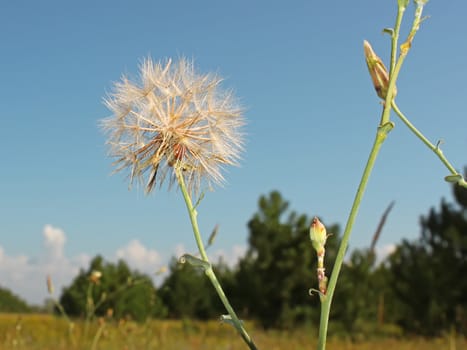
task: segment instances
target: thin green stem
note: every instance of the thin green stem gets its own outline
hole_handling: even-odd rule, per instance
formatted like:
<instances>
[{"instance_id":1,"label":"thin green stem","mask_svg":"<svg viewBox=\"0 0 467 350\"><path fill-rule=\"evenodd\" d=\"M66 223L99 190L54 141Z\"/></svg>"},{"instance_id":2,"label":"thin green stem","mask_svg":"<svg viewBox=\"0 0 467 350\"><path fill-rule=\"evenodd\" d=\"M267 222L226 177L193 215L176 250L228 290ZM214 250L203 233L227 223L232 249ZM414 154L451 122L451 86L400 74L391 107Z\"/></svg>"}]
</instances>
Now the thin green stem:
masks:
<instances>
[{"instance_id":1,"label":"thin green stem","mask_svg":"<svg viewBox=\"0 0 467 350\"><path fill-rule=\"evenodd\" d=\"M60 313L65 319L68 324L71 325L72 323L65 311L63 307L56 298L52 298L52 300L55 306L59 311Z\"/></svg>"},{"instance_id":2,"label":"thin green stem","mask_svg":"<svg viewBox=\"0 0 467 350\"><path fill-rule=\"evenodd\" d=\"M95 308L94 307L94 302L92 297L93 283L89 282L86 295L86 314L83 340L86 341L88 335L90 323L92 318L94 315Z\"/></svg>"},{"instance_id":3,"label":"thin green stem","mask_svg":"<svg viewBox=\"0 0 467 350\"><path fill-rule=\"evenodd\" d=\"M99 326L98 330L97 330L92 342L91 349L91 350L95 350L97 347L99 341L101 337L104 330L104 323L100 325Z\"/></svg>"},{"instance_id":4,"label":"thin green stem","mask_svg":"<svg viewBox=\"0 0 467 350\"><path fill-rule=\"evenodd\" d=\"M405 12L405 7L399 6L391 42L391 57L389 77L390 77L388 88L388 90L380 123L381 126L389 122L390 118L390 113L391 109L390 106L391 102L394 98L396 93L396 82L406 54L403 57L402 53L396 63L397 48L401 24L404 12Z\"/></svg>"},{"instance_id":5,"label":"thin green stem","mask_svg":"<svg viewBox=\"0 0 467 350\"><path fill-rule=\"evenodd\" d=\"M402 19L406 8L402 6L398 6L398 10L397 14L396 21L392 35L391 46L391 54L390 69L389 76L391 76L393 72L395 66L397 54L397 47Z\"/></svg>"},{"instance_id":6,"label":"thin green stem","mask_svg":"<svg viewBox=\"0 0 467 350\"><path fill-rule=\"evenodd\" d=\"M342 265L355 219L358 213L359 207L365 191L370 175L375 163L378 154L382 145L393 125L392 123L388 123L379 127L368 159L358 188L354 200L344 232L342 240L338 251L326 294L322 299L320 322L318 346L318 350L323 350L325 349L330 310L331 304L338 278Z\"/></svg>"},{"instance_id":7,"label":"thin green stem","mask_svg":"<svg viewBox=\"0 0 467 350\"><path fill-rule=\"evenodd\" d=\"M55 306L59 311L62 316L66 321L68 325L68 333L73 346L77 345L76 344L75 338L73 332L73 327L74 327L73 323L68 316L65 311L63 307L58 300L54 297L52 293L51 294L52 300Z\"/></svg>"},{"instance_id":8,"label":"thin green stem","mask_svg":"<svg viewBox=\"0 0 467 350\"><path fill-rule=\"evenodd\" d=\"M228 313L234 326L250 349L257 350L257 348L253 341L246 331L227 298L210 264L200 232L197 220L197 212L193 205L190 195L186 187L182 171L177 165L175 168L177 179L185 201L191 222L193 231L200 255L205 262L209 263L209 268L205 269L205 273L211 282Z\"/></svg>"},{"instance_id":9,"label":"thin green stem","mask_svg":"<svg viewBox=\"0 0 467 350\"><path fill-rule=\"evenodd\" d=\"M404 6L399 6L394 31L392 35L391 52L390 78L388 87L388 91L385 102L385 106L381 120L380 125L386 124L390 119L390 108L387 108L391 105L396 93L396 89L395 88L397 79L403 64L411 47L415 35L419 29L422 18L423 8L424 4L417 2L414 18L411 29L405 42L401 46L400 55L395 63L395 58L397 54L397 49L400 27L405 8Z\"/></svg>"},{"instance_id":10,"label":"thin green stem","mask_svg":"<svg viewBox=\"0 0 467 350\"><path fill-rule=\"evenodd\" d=\"M396 82L401 68L410 48L415 35L420 25L423 6L427 1L416 1L416 9L414 19L411 30L406 40L401 46L401 51L399 57L396 62L398 39L402 20L408 1L399 1L398 11L395 25L392 35L390 68L388 89L380 122L374 143L366 165L349 215L333 269L326 294L321 296L321 310L318 349L323 350L325 349L330 310L333 297L338 278L343 262L348 243L355 219L372 170L377 156L383 143L394 124L390 120L390 114L396 92ZM459 175L456 171L455 175Z\"/></svg>"},{"instance_id":11,"label":"thin green stem","mask_svg":"<svg viewBox=\"0 0 467 350\"><path fill-rule=\"evenodd\" d=\"M392 107L395 112L398 116L415 135L430 149L436 154L441 161L451 173L452 175L456 175L461 176L457 183L462 186L467 188L467 183L460 173L459 173L447 159L440 148L439 145L435 145L428 140L408 119L400 110L394 100L392 103Z\"/></svg>"}]
</instances>

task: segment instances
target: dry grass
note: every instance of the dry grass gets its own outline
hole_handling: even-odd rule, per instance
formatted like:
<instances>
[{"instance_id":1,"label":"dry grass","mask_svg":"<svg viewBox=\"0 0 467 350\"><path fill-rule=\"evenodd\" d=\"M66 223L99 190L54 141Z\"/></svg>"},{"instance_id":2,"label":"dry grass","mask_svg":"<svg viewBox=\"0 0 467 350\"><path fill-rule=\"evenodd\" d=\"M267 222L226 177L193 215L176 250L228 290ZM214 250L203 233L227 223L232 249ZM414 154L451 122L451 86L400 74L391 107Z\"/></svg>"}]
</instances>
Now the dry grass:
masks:
<instances>
[{"instance_id":1,"label":"dry grass","mask_svg":"<svg viewBox=\"0 0 467 350\"><path fill-rule=\"evenodd\" d=\"M94 321L90 327L86 337L84 321L78 320L71 326L63 319L48 315L24 315L2 314L0 318L0 349L8 350L13 349L46 349L50 350L101 349L124 350L139 349L194 350L209 349L232 350L245 350L246 346L229 325L213 321L207 322L181 321L162 321L154 320L141 325L127 320L99 319ZM347 341L335 339L329 339L327 350L386 350L390 349L405 350L433 350L443 349L456 350L467 349L467 343L465 339L451 337L428 340L420 338L405 340L388 339L354 343ZM316 340L312 333L304 330L290 332L280 331L265 331L255 328L253 324L247 324L259 349L278 350L292 350L311 349L315 348Z\"/></svg>"}]
</instances>

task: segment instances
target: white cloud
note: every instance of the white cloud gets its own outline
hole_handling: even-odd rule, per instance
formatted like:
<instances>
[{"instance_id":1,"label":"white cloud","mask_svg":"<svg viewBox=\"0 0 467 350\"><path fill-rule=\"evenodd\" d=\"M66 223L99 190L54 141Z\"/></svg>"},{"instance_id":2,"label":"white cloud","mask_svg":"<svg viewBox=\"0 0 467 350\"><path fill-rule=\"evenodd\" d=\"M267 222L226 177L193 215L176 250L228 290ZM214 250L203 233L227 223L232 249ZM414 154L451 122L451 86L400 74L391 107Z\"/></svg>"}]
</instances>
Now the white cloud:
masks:
<instances>
[{"instance_id":1,"label":"white cloud","mask_svg":"<svg viewBox=\"0 0 467 350\"><path fill-rule=\"evenodd\" d=\"M396 244L390 243L392 244L387 244L383 246L377 247L376 248L376 263L378 264L388 257L390 255L396 250Z\"/></svg>"},{"instance_id":2,"label":"white cloud","mask_svg":"<svg viewBox=\"0 0 467 350\"><path fill-rule=\"evenodd\" d=\"M174 251L175 256L177 259L181 257L182 255L187 253L187 251L183 243L180 243L176 245Z\"/></svg>"},{"instance_id":3,"label":"white cloud","mask_svg":"<svg viewBox=\"0 0 467 350\"><path fill-rule=\"evenodd\" d=\"M43 243L43 249L37 253L37 258L28 257L22 253L14 256L10 255L0 245L0 286L9 289L30 303L40 305L49 296L46 286L46 277L50 276L54 286L54 296L59 298L63 287L69 285L79 272L79 269L87 269L92 258L89 254L82 253L70 257L65 254L66 235L63 229L48 224L43 227L42 233ZM162 268L168 264L169 256L162 257L158 251L147 247L135 238L108 257L103 257L108 261L116 262L119 258L125 260L131 269L136 269L151 276L158 286L168 272L156 274ZM220 249L209 253L212 262L217 263L220 257L230 266L234 266L246 251L246 246L236 245L227 250ZM178 244L174 249L175 257L179 257L188 251L183 244ZM195 252L187 252L194 254Z\"/></svg>"},{"instance_id":4,"label":"white cloud","mask_svg":"<svg viewBox=\"0 0 467 350\"><path fill-rule=\"evenodd\" d=\"M21 281L24 277L27 271L31 264L28 257L24 255L20 255L11 257L4 253L4 248L0 246L0 275L1 285L3 286L7 285L9 281Z\"/></svg>"},{"instance_id":5,"label":"white cloud","mask_svg":"<svg viewBox=\"0 0 467 350\"><path fill-rule=\"evenodd\" d=\"M116 254L116 258L125 260L130 266L144 272L153 273L160 267L161 259L160 254L156 250L152 250L147 248L138 240L132 240L124 247L117 250Z\"/></svg>"},{"instance_id":6,"label":"white cloud","mask_svg":"<svg viewBox=\"0 0 467 350\"><path fill-rule=\"evenodd\" d=\"M60 228L47 224L42 230L43 244L43 250L38 252L38 258L32 258L22 254L11 256L7 254L2 246L0 246L0 286L8 289L30 303L40 305L49 296L46 286L46 277L50 276L54 286L54 297L59 298L63 287L69 285L79 272L79 269L87 269L92 258L89 254L83 253L70 257L65 255L65 244L67 240L65 232ZM156 281L161 279L163 274L155 277L154 273L163 266L161 255L155 250L149 249L137 240L133 240L109 257L103 257L108 261L115 261L119 259L124 259L132 269L137 269L154 277Z\"/></svg>"},{"instance_id":7,"label":"white cloud","mask_svg":"<svg viewBox=\"0 0 467 350\"><path fill-rule=\"evenodd\" d=\"M46 251L46 255L48 259L53 260L61 260L64 256L64 246L66 241L66 237L64 232L62 229L51 226L53 225L46 224L43 230L44 244Z\"/></svg>"},{"instance_id":8,"label":"white cloud","mask_svg":"<svg viewBox=\"0 0 467 350\"><path fill-rule=\"evenodd\" d=\"M241 258L245 256L247 249L247 247L243 245L233 245L229 252L222 249L217 250L212 254L210 258L213 263L217 263L220 259L230 267L234 267L238 262Z\"/></svg>"},{"instance_id":9,"label":"white cloud","mask_svg":"<svg viewBox=\"0 0 467 350\"><path fill-rule=\"evenodd\" d=\"M63 230L48 224L44 226L42 234L43 238L43 251L39 252L38 258L32 258L22 254L14 256L11 256L6 253L3 247L0 247L0 276L1 286L9 289L14 293L31 303L40 304L49 296L46 287L46 279L49 274L53 281L56 296L59 295L63 286L70 283L72 278L76 276L80 268L89 264L90 257L84 254L71 258L67 258L64 254L64 248L66 240L66 236Z\"/></svg>"}]
</instances>

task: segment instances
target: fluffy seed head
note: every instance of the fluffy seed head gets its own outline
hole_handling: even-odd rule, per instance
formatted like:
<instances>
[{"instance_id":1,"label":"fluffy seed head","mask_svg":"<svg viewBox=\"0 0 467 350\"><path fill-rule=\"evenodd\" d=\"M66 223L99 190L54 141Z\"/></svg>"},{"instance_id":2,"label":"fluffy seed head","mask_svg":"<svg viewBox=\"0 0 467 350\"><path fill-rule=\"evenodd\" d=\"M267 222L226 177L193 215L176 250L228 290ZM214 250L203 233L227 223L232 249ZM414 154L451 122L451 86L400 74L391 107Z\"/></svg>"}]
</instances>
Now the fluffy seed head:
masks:
<instances>
[{"instance_id":1,"label":"fluffy seed head","mask_svg":"<svg viewBox=\"0 0 467 350\"><path fill-rule=\"evenodd\" d=\"M175 167L182 169L184 178L189 190L197 192L204 179L209 186L213 183L222 184L224 180L221 171L224 165L237 165L243 146L243 136L241 129L244 124L242 110L237 104L231 92L220 90L220 78L214 74L199 75L194 70L193 63L181 58L177 64L170 61L154 63L149 57L140 65L140 82L133 82L124 76L119 82L115 83L113 91L104 101L113 114L110 118L103 120L103 126L109 136L107 142L110 148L110 155L115 158L116 172L128 168L131 184L135 178L145 182L146 192L150 192L156 183L162 184L167 177L172 184L176 178Z\"/></svg>"}]
</instances>

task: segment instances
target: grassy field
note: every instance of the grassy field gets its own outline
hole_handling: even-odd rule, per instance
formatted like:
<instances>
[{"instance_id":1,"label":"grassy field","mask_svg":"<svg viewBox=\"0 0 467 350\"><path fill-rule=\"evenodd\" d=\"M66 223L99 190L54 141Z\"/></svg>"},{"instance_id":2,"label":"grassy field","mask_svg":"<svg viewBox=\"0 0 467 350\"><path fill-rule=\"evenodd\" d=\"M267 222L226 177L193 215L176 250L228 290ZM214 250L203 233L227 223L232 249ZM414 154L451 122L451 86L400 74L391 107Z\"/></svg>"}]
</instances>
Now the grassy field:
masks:
<instances>
[{"instance_id":1,"label":"grassy field","mask_svg":"<svg viewBox=\"0 0 467 350\"><path fill-rule=\"evenodd\" d=\"M177 321L151 321L141 325L130 321L116 321L110 318L97 319L86 327L86 321L76 321L71 324L63 319L48 315L28 315L2 314L0 318L0 349L47 349L51 350L66 349L120 349L124 350L141 349L194 350L200 349L243 350L247 348L241 339L229 325L213 321L209 322ZM354 343L340 339L330 339L327 349L332 350L389 350L437 350L441 349L456 350L467 349L467 340L451 337L432 340L425 340L420 338L407 340L388 339ZM255 328L252 324L248 324L251 333L260 349L277 350L282 349L289 350L314 349L316 345L316 339L311 333L304 330L291 332L265 331Z\"/></svg>"}]
</instances>

